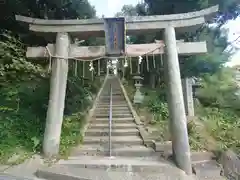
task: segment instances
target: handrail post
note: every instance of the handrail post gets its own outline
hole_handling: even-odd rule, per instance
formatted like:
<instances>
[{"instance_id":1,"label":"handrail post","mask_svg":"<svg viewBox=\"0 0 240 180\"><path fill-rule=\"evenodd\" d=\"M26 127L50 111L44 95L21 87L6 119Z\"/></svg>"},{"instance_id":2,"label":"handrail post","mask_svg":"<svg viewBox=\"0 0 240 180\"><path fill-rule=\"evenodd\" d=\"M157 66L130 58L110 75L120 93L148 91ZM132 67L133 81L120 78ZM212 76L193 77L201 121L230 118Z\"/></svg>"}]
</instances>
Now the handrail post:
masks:
<instances>
[{"instance_id":1,"label":"handrail post","mask_svg":"<svg viewBox=\"0 0 240 180\"><path fill-rule=\"evenodd\" d=\"M111 158L112 154L111 139L112 127L112 87L110 83L110 100L109 115L109 155Z\"/></svg>"}]
</instances>

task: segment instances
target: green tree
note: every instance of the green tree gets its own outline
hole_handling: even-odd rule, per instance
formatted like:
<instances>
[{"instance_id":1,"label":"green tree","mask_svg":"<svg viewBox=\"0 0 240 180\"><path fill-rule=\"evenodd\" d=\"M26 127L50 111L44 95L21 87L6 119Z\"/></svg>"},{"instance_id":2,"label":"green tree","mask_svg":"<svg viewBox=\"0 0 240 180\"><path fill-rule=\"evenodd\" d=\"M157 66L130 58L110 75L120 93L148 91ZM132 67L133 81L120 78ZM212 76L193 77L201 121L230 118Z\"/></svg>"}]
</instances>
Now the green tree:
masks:
<instances>
[{"instance_id":1,"label":"green tree","mask_svg":"<svg viewBox=\"0 0 240 180\"><path fill-rule=\"evenodd\" d=\"M137 8L135 6L131 5L124 5L121 10L121 12L116 13L117 18L119 16L137 16L138 15Z\"/></svg>"},{"instance_id":2,"label":"green tree","mask_svg":"<svg viewBox=\"0 0 240 180\"><path fill-rule=\"evenodd\" d=\"M20 25L15 20L15 14L21 15L28 16L35 18L52 19L73 19L80 18L84 19L88 18L92 18L96 16L95 8L86 0L60 0L62 1L54 0L8 0L3 2L0 7L1 14L0 19L1 29L5 29L10 30L16 32L26 33L29 27Z\"/></svg>"},{"instance_id":3,"label":"green tree","mask_svg":"<svg viewBox=\"0 0 240 180\"><path fill-rule=\"evenodd\" d=\"M134 14L141 16L150 15L160 15L182 13L190 12L195 11L215 5L219 3L220 5L220 10L216 17L212 19L209 23L214 23L216 28L211 28L213 26L205 25L196 31L197 32L181 34L178 38L182 38L186 41L206 40L208 44L208 54L204 56L187 56L180 58L182 76L200 76L206 73L213 73L222 68L224 63L228 60L229 52L226 53L226 48L232 45L227 42L226 33L224 37L224 32L221 27L230 19L235 19L238 15L240 2L236 0L228 1L220 0L222 1L210 0L198 0L194 1L190 0L145 0L144 3L136 5L135 7L125 5L122 9L122 15L127 16L133 12L138 12ZM162 33L160 32L155 34L147 34L135 36L131 36L130 39L131 43L147 43L152 42L156 39L163 39ZM157 69L155 75L159 74ZM146 77L146 73L144 76Z\"/></svg>"}]
</instances>

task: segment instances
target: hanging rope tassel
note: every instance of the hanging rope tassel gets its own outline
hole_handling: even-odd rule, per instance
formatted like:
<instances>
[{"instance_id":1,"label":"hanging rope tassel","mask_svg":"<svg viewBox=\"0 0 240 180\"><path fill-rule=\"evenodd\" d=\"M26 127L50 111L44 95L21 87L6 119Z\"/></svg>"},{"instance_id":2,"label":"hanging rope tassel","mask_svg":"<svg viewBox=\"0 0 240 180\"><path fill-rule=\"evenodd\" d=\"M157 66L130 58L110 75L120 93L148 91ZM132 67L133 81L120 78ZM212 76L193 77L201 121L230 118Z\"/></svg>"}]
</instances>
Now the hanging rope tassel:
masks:
<instances>
[{"instance_id":1,"label":"hanging rope tassel","mask_svg":"<svg viewBox=\"0 0 240 180\"><path fill-rule=\"evenodd\" d=\"M122 72L123 74L122 75L123 80L125 76L125 59L122 59Z\"/></svg>"},{"instance_id":2,"label":"hanging rope tassel","mask_svg":"<svg viewBox=\"0 0 240 180\"><path fill-rule=\"evenodd\" d=\"M85 62L83 60L83 79L85 76Z\"/></svg>"},{"instance_id":3,"label":"hanging rope tassel","mask_svg":"<svg viewBox=\"0 0 240 180\"><path fill-rule=\"evenodd\" d=\"M141 69L142 58L143 57L139 56L138 63L138 74L142 73L141 72L141 70L140 67Z\"/></svg>"},{"instance_id":4,"label":"hanging rope tassel","mask_svg":"<svg viewBox=\"0 0 240 180\"><path fill-rule=\"evenodd\" d=\"M94 73L93 75L94 71L93 62L92 60L89 65L90 67L89 71L90 69L91 72L92 80L93 82L94 77Z\"/></svg>"},{"instance_id":5,"label":"hanging rope tassel","mask_svg":"<svg viewBox=\"0 0 240 180\"><path fill-rule=\"evenodd\" d=\"M163 52L161 55L161 66L162 68L164 64L163 63L163 55L165 47L165 44L163 44L161 48L162 48L162 52Z\"/></svg>"},{"instance_id":6,"label":"hanging rope tassel","mask_svg":"<svg viewBox=\"0 0 240 180\"><path fill-rule=\"evenodd\" d=\"M156 68L155 56L153 52L152 56L153 54L153 67Z\"/></svg>"},{"instance_id":7,"label":"hanging rope tassel","mask_svg":"<svg viewBox=\"0 0 240 180\"><path fill-rule=\"evenodd\" d=\"M98 76L100 76L100 66L101 68L100 64L101 66L100 62L101 63L99 59L98 61Z\"/></svg>"},{"instance_id":8,"label":"hanging rope tassel","mask_svg":"<svg viewBox=\"0 0 240 180\"><path fill-rule=\"evenodd\" d=\"M94 71L92 71L91 74L92 78L92 82L94 79Z\"/></svg>"},{"instance_id":9,"label":"hanging rope tassel","mask_svg":"<svg viewBox=\"0 0 240 180\"><path fill-rule=\"evenodd\" d=\"M77 76L77 67L78 63L77 65L77 60L75 60L75 71L74 75Z\"/></svg>"},{"instance_id":10,"label":"hanging rope tassel","mask_svg":"<svg viewBox=\"0 0 240 180\"><path fill-rule=\"evenodd\" d=\"M130 74L132 74L132 57L130 55L129 59L130 63Z\"/></svg>"},{"instance_id":11,"label":"hanging rope tassel","mask_svg":"<svg viewBox=\"0 0 240 180\"><path fill-rule=\"evenodd\" d=\"M124 65L124 67L128 67L128 61L127 56L125 56Z\"/></svg>"},{"instance_id":12,"label":"hanging rope tassel","mask_svg":"<svg viewBox=\"0 0 240 180\"><path fill-rule=\"evenodd\" d=\"M148 55L146 55L146 60L147 66L147 70L149 73L149 62Z\"/></svg>"},{"instance_id":13,"label":"hanging rope tassel","mask_svg":"<svg viewBox=\"0 0 240 180\"><path fill-rule=\"evenodd\" d=\"M46 56L46 53L48 53L49 59L48 69L48 73L52 72L51 71L52 63L52 56L48 47L47 45L46 48L44 52L44 56Z\"/></svg>"},{"instance_id":14,"label":"hanging rope tassel","mask_svg":"<svg viewBox=\"0 0 240 180\"><path fill-rule=\"evenodd\" d=\"M52 58L53 57L49 56L49 62L48 69L48 73L52 72L51 71L52 63Z\"/></svg>"},{"instance_id":15,"label":"hanging rope tassel","mask_svg":"<svg viewBox=\"0 0 240 180\"><path fill-rule=\"evenodd\" d=\"M163 65L163 54L161 54L161 68Z\"/></svg>"}]
</instances>

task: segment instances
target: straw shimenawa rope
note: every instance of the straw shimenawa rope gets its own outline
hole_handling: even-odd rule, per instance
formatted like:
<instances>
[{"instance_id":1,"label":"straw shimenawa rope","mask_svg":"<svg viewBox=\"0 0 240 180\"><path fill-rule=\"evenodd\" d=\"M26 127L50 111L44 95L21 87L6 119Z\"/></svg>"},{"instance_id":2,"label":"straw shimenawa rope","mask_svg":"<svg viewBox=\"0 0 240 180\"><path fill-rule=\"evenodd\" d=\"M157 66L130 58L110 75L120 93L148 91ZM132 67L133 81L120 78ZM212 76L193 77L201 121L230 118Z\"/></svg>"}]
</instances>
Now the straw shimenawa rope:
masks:
<instances>
[{"instance_id":1,"label":"straw shimenawa rope","mask_svg":"<svg viewBox=\"0 0 240 180\"><path fill-rule=\"evenodd\" d=\"M89 61L91 62L105 58L110 58L106 56L97 57L99 58L90 59L88 60L89 59L84 59L72 57L67 57L52 55L48 47L49 46L44 47L46 48L49 58L49 64L48 71L50 71L51 70L52 58L66 59L70 59L78 61ZM165 47L164 43L162 46L161 44L161 46L149 51L147 53L143 53L142 55L139 56L145 56L151 53L153 54L155 50L156 51L158 49ZM131 57L129 56L126 54L127 57ZM119 57L115 57L117 58L121 57L120 55ZM45 52L46 54L46 51Z\"/></svg>"}]
</instances>

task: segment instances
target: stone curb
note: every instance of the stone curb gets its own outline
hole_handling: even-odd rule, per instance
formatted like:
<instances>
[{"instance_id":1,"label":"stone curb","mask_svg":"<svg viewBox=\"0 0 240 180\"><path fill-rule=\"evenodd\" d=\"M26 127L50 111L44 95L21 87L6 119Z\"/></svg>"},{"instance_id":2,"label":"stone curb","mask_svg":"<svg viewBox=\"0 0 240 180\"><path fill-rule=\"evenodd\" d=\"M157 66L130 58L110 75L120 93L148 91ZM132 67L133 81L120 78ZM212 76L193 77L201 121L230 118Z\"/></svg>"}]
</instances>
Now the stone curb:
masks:
<instances>
[{"instance_id":1,"label":"stone curb","mask_svg":"<svg viewBox=\"0 0 240 180\"><path fill-rule=\"evenodd\" d=\"M108 76L106 75L103 83L95 99L91 109L88 111L88 115L86 117L86 123L82 128L82 130L81 128L83 134L82 134L84 138L84 136L87 129L88 129L89 123L90 122L92 117L93 117L94 112L97 106L98 101L101 94L103 90L104 85L105 86Z\"/></svg>"},{"instance_id":2,"label":"stone curb","mask_svg":"<svg viewBox=\"0 0 240 180\"><path fill-rule=\"evenodd\" d=\"M144 123L141 122L139 117L133 107L131 102L130 101L130 100L124 87L122 83L118 77L118 80L120 84L120 86L123 92L125 100L126 100L130 110L131 111L135 121L137 125L141 125Z\"/></svg>"},{"instance_id":3,"label":"stone curb","mask_svg":"<svg viewBox=\"0 0 240 180\"><path fill-rule=\"evenodd\" d=\"M141 136L144 142L144 145L148 147L152 147L153 149L153 142L149 137L147 132L144 128L143 126L138 126L139 132L140 132L140 136Z\"/></svg>"},{"instance_id":4,"label":"stone curb","mask_svg":"<svg viewBox=\"0 0 240 180\"><path fill-rule=\"evenodd\" d=\"M220 161L221 164L223 169L223 174L230 179L236 179L236 180L240 179L240 160L239 156L232 151L230 150L227 151L222 153L222 154L219 161Z\"/></svg>"},{"instance_id":5,"label":"stone curb","mask_svg":"<svg viewBox=\"0 0 240 180\"><path fill-rule=\"evenodd\" d=\"M132 105L132 103L131 103L126 91L121 81L120 80L119 78L118 80L120 84L120 86L123 92L125 99L126 100L130 110L131 111L134 118L135 123L138 125L138 127L137 125L141 138L143 139L144 145L148 147L152 147L153 145L153 143L151 139L150 140L147 132L144 128L143 125L143 124L140 120L139 116L138 115Z\"/></svg>"}]
</instances>

